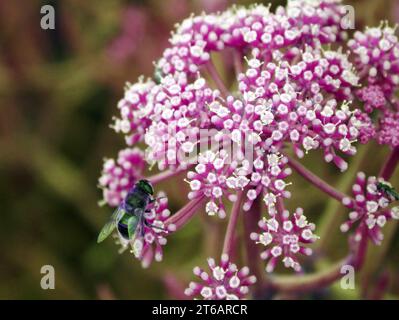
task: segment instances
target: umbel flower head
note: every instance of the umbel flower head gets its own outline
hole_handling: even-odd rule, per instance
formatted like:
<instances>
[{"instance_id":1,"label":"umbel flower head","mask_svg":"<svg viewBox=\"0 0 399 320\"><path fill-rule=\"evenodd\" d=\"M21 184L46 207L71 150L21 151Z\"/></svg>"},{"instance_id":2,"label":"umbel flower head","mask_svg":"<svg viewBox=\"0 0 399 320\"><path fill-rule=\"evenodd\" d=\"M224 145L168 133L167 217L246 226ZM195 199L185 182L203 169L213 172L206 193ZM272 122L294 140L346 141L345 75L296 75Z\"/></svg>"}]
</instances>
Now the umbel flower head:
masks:
<instances>
[{"instance_id":1,"label":"umbel flower head","mask_svg":"<svg viewBox=\"0 0 399 320\"><path fill-rule=\"evenodd\" d=\"M379 131L377 137L377 141L381 144L385 144L390 146L394 148L399 146L399 112L386 111L381 118L379 124ZM396 108L398 105L396 103Z\"/></svg>"},{"instance_id":2,"label":"umbel flower head","mask_svg":"<svg viewBox=\"0 0 399 320\"><path fill-rule=\"evenodd\" d=\"M390 27L383 22L379 28L369 28L364 32L356 32L353 39L348 42L348 46L353 52L355 56L355 60L359 73L362 77L367 79L368 83L379 86L388 97L396 90L399 83L399 46L398 39L395 35L395 29Z\"/></svg>"},{"instance_id":3,"label":"umbel flower head","mask_svg":"<svg viewBox=\"0 0 399 320\"><path fill-rule=\"evenodd\" d=\"M350 41L340 24L345 13L340 0L295 0L271 13L269 6L233 7L223 12L189 17L177 26L171 37L169 46L155 63L153 76L147 79L141 76L136 84L127 84L123 98L118 105L119 114L112 126L115 131L124 135L127 148L121 151L116 160L106 160L99 183L105 202L112 207L120 205L137 181L145 177L158 193L158 183L174 178L178 185L188 182L190 191L182 196L188 202L176 212L169 212L165 198L147 210L144 230L126 242L145 267L153 260L161 260L167 236L183 227L197 212L228 219L220 265L209 259L210 274L197 267L193 271L203 282L190 284L186 295L208 299L228 299L245 298L255 280L247 266L239 270L230 259L242 245L264 247L260 257L266 261L266 272L273 272L279 262L297 272L304 272L300 264L312 253L311 246L319 237L314 234L316 226L308 221L302 209L298 208L291 214L285 209L284 202L290 199L296 188L291 179L292 168L321 190L351 209L350 218L341 228L343 232L355 227L355 239L368 238L377 243L382 241L382 226L392 218L398 218L398 208L388 209L388 203L395 201L378 187L379 181L387 185L396 164L395 151L399 145L398 103L395 97L399 82L399 46L394 29L385 24L356 33ZM353 198L346 196L296 162L313 152L340 172L347 171L348 159L356 155L359 145L374 140L392 147L394 155L382 173L384 180L359 175L353 188ZM240 214L254 226L264 212L258 226L244 236L236 237ZM214 56L222 56L223 75L214 63ZM147 177L152 168L160 171ZM170 189L162 196L167 197Z\"/></svg>"},{"instance_id":4,"label":"umbel flower head","mask_svg":"<svg viewBox=\"0 0 399 320\"><path fill-rule=\"evenodd\" d=\"M261 254L261 258L268 261L266 268L266 272L272 272L276 267L278 260L282 261L285 267L294 269L297 273L302 270L297 257L300 254L308 256L312 254L312 249L306 246L306 245L314 242L318 237L313 234L315 227L314 223L309 223L303 213L302 208L297 208L294 214L290 216L287 210L269 219L263 218L259 223L262 233L251 233L251 239L262 245L266 248Z\"/></svg>"},{"instance_id":5,"label":"umbel flower head","mask_svg":"<svg viewBox=\"0 0 399 320\"><path fill-rule=\"evenodd\" d=\"M238 269L236 265L230 262L228 255L224 254L221 257L220 265L212 258L208 258L209 273L199 267L195 267L193 271L195 275L201 279L202 283L191 282L185 292L186 295L195 297L198 296L205 300L236 300L244 298L249 291L249 286L253 285L256 281L256 277L249 274L249 268L245 267Z\"/></svg>"},{"instance_id":6,"label":"umbel flower head","mask_svg":"<svg viewBox=\"0 0 399 320\"><path fill-rule=\"evenodd\" d=\"M101 177L99 179L100 186L103 190L103 196L104 200L109 206L114 207L118 206L126 196L128 192L133 186L136 181L141 177L145 166L144 152L137 148L128 148L120 151L117 160L111 159L105 160Z\"/></svg>"},{"instance_id":7,"label":"umbel flower head","mask_svg":"<svg viewBox=\"0 0 399 320\"><path fill-rule=\"evenodd\" d=\"M398 104L395 94L397 93L399 84L399 43L395 31L397 27L393 28L389 27L387 23L381 23L380 27L376 28L369 28L364 32L356 32L353 39L347 43L354 57L356 69L361 76L361 79L364 84L363 88L356 91L358 98L364 102L364 110L369 113L378 110L378 114L379 120L376 125L375 135L378 143L388 145L394 148L398 146Z\"/></svg>"},{"instance_id":8,"label":"umbel flower head","mask_svg":"<svg viewBox=\"0 0 399 320\"><path fill-rule=\"evenodd\" d=\"M352 188L353 198L348 197L343 199L343 204L351 210L348 221L341 225L341 231L346 232L354 225L356 225L355 236L355 240L360 241L363 236L368 236L375 244L380 244L383 239L382 229L389 219L399 219L398 212L398 206L391 209L388 206L396 199L383 187L391 188L392 186L387 182L374 176L367 177L363 172L358 172L355 183Z\"/></svg>"}]
</instances>

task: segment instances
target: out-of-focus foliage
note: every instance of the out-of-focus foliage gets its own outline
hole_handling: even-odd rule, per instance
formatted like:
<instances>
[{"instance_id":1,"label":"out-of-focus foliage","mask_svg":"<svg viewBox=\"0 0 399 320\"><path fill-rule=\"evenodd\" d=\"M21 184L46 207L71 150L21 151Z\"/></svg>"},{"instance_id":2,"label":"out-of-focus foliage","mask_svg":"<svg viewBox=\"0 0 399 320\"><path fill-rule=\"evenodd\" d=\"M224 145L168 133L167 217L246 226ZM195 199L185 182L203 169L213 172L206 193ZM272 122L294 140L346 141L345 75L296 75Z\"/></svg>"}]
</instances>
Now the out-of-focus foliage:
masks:
<instances>
[{"instance_id":1,"label":"out-of-focus foliage","mask_svg":"<svg viewBox=\"0 0 399 320\"><path fill-rule=\"evenodd\" d=\"M153 264L149 270L143 270L130 253L119 255L111 239L100 245L95 244L97 233L110 214L110 209L96 205L102 194L96 187L103 156L114 156L123 145L123 139L112 132L109 126L126 81L134 82L140 74L151 75L153 71L152 62L161 55L174 24L194 12L221 10L231 4L230 0L156 0L144 1L100 0L82 1L78 0L46 1L0 1L0 253L0 298L37 299L156 298L178 297L170 284L176 285L175 277L189 281L192 265L202 262L205 256L218 254L221 241L218 237L225 226L223 222L213 223L207 218L199 218L171 238L166 249L164 262ZM399 19L399 6L392 10L396 0L388 1L363 0L348 2L355 5L359 29L367 24L374 25L392 13ZM292 177L300 187L289 205L296 208L295 199L302 199L315 221L326 207L325 198L302 180ZM372 262L364 276L373 277L397 272L398 258L380 249L370 253ZM45 4L53 4L56 11L56 30L41 30L40 25L40 7ZM54 266L56 274L56 289L44 291L40 286L40 267L48 264ZM169 194L172 211L177 209L187 201L180 197L183 186L160 185ZM340 257L342 253L336 241L336 232L327 232L322 247L332 258ZM316 162L317 156L310 156L307 162L315 171L337 183L338 179L334 170L323 172ZM374 174L386 154L386 149L370 164L365 159L362 169ZM379 264L386 255L392 260L391 269L379 270ZM390 252L398 252L399 243L398 239L391 242ZM331 297L345 297L341 290ZM204 225L207 230L208 237L203 237ZM399 279L396 278L396 292L399 288ZM281 4L285 1L273 1L273 5ZM330 211L335 213L334 205L330 205ZM342 250L346 247L342 239Z\"/></svg>"}]
</instances>

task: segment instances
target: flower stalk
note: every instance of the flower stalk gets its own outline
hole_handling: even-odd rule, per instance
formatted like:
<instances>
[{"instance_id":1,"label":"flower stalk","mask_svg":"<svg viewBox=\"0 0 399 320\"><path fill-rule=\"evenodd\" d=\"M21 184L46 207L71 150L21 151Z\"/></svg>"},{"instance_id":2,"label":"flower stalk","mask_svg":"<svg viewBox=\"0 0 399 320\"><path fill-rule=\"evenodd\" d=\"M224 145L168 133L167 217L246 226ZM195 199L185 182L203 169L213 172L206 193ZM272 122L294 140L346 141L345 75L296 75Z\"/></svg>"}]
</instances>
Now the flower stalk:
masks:
<instances>
[{"instance_id":1,"label":"flower stalk","mask_svg":"<svg viewBox=\"0 0 399 320\"><path fill-rule=\"evenodd\" d=\"M397 166L399 159L399 146L393 149L390 154L387 160L382 168L380 173L379 176L381 177L385 180L389 180L390 178L393 174Z\"/></svg>"},{"instance_id":2,"label":"flower stalk","mask_svg":"<svg viewBox=\"0 0 399 320\"><path fill-rule=\"evenodd\" d=\"M286 292L299 293L310 292L316 290L321 289L333 283L342 277L341 268L345 265L350 265L352 261L352 257L348 257L334 264L327 268L315 273L305 275L287 276L277 276L270 279L272 288L279 292Z\"/></svg>"},{"instance_id":3,"label":"flower stalk","mask_svg":"<svg viewBox=\"0 0 399 320\"><path fill-rule=\"evenodd\" d=\"M230 93L228 89L227 89L214 64L212 60L208 60L210 61L206 64L206 68L213 81L214 81L217 87L220 91L224 97L226 97L230 95Z\"/></svg>"},{"instance_id":4,"label":"flower stalk","mask_svg":"<svg viewBox=\"0 0 399 320\"><path fill-rule=\"evenodd\" d=\"M204 202L205 198L204 197L200 197L195 199L194 199L189 202L172 216L165 222L165 227L167 228L171 226L172 225L174 225L175 231L179 229L193 217L199 208Z\"/></svg>"},{"instance_id":5,"label":"flower stalk","mask_svg":"<svg viewBox=\"0 0 399 320\"><path fill-rule=\"evenodd\" d=\"M233 244L239 216L241 209L244 191L239 191L237 194L237 200L234 202L233 207L231 211L230 217L225 236L223 248L223 253L228 255L231 256L233 255L232 249L234 248Z\"/></svg>"},{"instance_id":6,"label":"flower stalk","mask_svg":"<svg viewBox=\"0 0 399 320\"><path fill-rule=\"evenodd\" d=\"M325 193L340 202L342 202L344 198L348 197L343 193L336 189L307 169L301 164L297 161L291 158L288 158L289 164L291 168L292 168L299 174L308 181Z\"/></svg>"}]
</instances>

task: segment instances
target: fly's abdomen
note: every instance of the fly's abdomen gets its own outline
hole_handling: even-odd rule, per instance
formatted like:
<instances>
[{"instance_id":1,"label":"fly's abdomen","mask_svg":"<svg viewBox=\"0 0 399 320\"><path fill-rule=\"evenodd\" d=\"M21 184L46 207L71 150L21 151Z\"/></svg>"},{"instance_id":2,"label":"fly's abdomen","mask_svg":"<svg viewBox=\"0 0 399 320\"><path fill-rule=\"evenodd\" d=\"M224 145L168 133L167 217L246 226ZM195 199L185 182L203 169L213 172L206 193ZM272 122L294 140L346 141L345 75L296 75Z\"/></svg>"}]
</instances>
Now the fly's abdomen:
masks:
<instances>
[{"instance_id":1,"label":"fly's abdomen","mask_svg":"<svg viewBox=\"0 0 399 320\"><path fill-rule=\"evenodd\" d=\"M121 236L126 239L129 240L128 226L127 224L128 220L130 217L131 216L127 214L123 214L125 215L120 219L118 223L117 228Z\"/></svg>"},{"instance_id":2,"label":"fly's abdomen","mask_svg":"<svg viewBox=\"0 0 399 320\"><path fill-rule=\"evenodd\" d=\"M120 223L118 223L118 230L120 234L124 239L129 240L128 230L127 225Z\"/></svg>"}]
</instances>

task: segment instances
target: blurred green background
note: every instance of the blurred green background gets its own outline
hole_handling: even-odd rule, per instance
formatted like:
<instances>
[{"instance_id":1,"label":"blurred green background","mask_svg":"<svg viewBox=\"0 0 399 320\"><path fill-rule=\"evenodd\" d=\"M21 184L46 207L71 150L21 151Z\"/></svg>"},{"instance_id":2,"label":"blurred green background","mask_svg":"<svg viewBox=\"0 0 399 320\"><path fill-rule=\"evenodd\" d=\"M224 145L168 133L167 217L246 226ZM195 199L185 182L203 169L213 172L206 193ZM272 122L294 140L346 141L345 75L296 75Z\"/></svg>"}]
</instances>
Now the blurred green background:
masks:
<instances>
[{"instance_id":1,"label":"blurred green background","mask_svg":"<svg viewBox=\"0 0 399 320\"><path fill-rule=\"evenodd\" d=\"M133 256L127 253L119 255L116 247L110 240L101 245L96 244L97 234L112 210L96 205L102 194L96 185L104 157L114 157L124 145L123 137L116 135L109 127L113 115L117 113L116 104L123 94L125 81L135 82L138 75L152 75L152 62L162 54L173 26L191 13L212 12L230 6L234 1L222 0L112 1L104 0L20 1L0 0L0 289L0 299L113 299L180 298L175 292L191 280L191 268L197 264L204 265L207 255L219 255L225 224L200 216L168 240L163 263L155 263L147 270L143 270ZM398 243L394 225L389 232L392 238L385 247L370 251L371 260L376 260L362 276L379 279L381 274L392 274L391 292L398 292ZM382 19L399 19L399 9L395 7L396 0L349 1L356 7L357 29L367 24L376 25ZM308 210L311 219L318 220L326 207L335 214L336 207L303 181L294 176L296 194L287 207L301 206ZM345 237L334 238L339 232L328 230L322 244L322 253L326 253L333 260L342 256L346 251ZM389 150L370 146L363 161L357 159L358 165L374 175ZM313 154L305 162L336 185L340 183L335 169L320 163L319 155ZM169 193L172 212L185 203L184 186L180 183L159 186ZM42 30L40 26L40 7L46 4L54 5L56 12L56 30ZM40 286L40 267L47 264L54 266L56 274L56 290L42 290ZM344 298L346 293L334 291L328 297ZM319 221L330 228L338 222ZM373 162L369 161L370 148L373 150ZM272 1L275 6L285 1Z\"/></svg>"}]
</instances>

